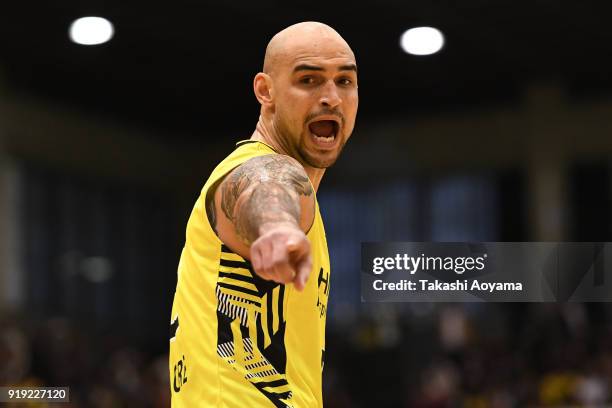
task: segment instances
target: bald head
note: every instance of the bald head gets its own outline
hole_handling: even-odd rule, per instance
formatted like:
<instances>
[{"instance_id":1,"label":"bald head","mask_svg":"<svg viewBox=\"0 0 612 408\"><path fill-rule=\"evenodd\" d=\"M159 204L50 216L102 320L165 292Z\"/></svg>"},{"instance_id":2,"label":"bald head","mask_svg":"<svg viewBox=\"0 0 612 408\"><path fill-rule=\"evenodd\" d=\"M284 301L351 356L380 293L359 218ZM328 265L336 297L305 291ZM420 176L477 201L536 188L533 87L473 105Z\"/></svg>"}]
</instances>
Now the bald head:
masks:
<instances>
[{"instance_id":1,"label":"bald head","mask_svg":"<svg viewBox=\"0 0 612 408\"><path fill-rule=\"evenodd\" d=\"M345 40L332 27L316 22L303 22L289 27L276 34L270 41L266 50L263 71L256 74L253 83L254 93L261 105L260 114L256 136L276 147L278 151L291 156L310 169L325 169L334 163L353 130L358 106L357 66L354 54Z\"/></svg>"},{"instance_id":2,"label":"bald head","mask_svg":"<svg viewBox=\"0 0 612 408\"><path fill-rule=\"evenodd\" d=\"M264 60L263 71L271 76L277 67L281 66L289 62L298 55L307 54L311 53L316 54L321 49L323 45L332 46L336 49L339 54L350 54L354 59L354 54L345 40L331 27L322 23L316 22L301 22L288 27L276 34L270 41L267 46Z\"/></svg>"}]
</instances>

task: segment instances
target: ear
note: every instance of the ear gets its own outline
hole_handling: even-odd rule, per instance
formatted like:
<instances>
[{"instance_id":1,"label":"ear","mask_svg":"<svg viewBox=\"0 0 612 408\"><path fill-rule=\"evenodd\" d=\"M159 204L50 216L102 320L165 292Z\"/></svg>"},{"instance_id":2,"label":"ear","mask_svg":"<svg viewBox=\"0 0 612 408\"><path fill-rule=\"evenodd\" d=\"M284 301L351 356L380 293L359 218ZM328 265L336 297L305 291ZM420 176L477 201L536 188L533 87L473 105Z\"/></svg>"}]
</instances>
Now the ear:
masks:
<instances>
[{"instance_id":1,"label":"ear","mask_svg":"<svg viewBox=\"0 0 612 408\"><path fill-rule=\"evenodd\" d=\"M273 103L274 97L274 92L273 88L272 79L268 74L260 72L255 76L253 84L255 96L262 106L269 105Z\"/></svg>"}]
</instances>

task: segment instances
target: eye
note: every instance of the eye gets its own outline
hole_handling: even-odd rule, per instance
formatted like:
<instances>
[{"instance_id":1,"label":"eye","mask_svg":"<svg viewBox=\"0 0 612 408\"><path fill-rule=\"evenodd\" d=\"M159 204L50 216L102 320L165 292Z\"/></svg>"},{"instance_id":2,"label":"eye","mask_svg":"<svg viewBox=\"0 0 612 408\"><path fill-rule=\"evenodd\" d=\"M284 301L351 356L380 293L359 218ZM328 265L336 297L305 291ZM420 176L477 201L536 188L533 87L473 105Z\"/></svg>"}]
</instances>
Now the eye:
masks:
<instances>
[{"instance_id":1,"label":"eye","mask_svg":"<svg viewBox=\"0 0 612 408\"><path fill-rule=\"evenodd\" d=\"M314 78L310 76L307 76L300 78L299 82L302 84L309 85L314 83Z\"/></svg>"},{"instance_id":2,"label":"eye","mask_svg":"<svg viewBox=\"0 0 612 408\"><path fill-rule=\"evenodd\" d=\"M349 78L341 78L338 80L338 84L345 86L348 86L352 84L353 83L351 79Z\"/></svg>"}]
</instances>

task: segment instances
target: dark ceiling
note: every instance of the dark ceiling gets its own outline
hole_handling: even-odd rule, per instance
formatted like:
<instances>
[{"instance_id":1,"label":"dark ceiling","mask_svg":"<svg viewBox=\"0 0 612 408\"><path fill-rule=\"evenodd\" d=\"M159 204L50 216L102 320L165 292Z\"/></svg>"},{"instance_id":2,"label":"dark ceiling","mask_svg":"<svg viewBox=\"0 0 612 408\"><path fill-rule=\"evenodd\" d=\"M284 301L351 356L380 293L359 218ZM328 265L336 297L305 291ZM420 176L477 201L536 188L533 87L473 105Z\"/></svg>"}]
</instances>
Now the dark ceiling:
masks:
<instances>
[{"instance_id":1,"label":"dark ceiling","mask_svg":"<svg viewBox=\"0 0 612 408\"><path fill-rule=\"evenodd\" d=\"M101 0L39 2L25 1L4 4L0 17L0 67L5 76L4 81L13 89L90 112L99 113L147 128L156 128L180 138L208 138L227 137L227 133L250 133L258 114L258 106L251 90L252 77L260 68L266 43L273 34L288 25L303 20L323 21L336 28L352 46L357 56L360 73L360 121L486 106L513 105L518 101L525 86L534 81L553 80L561 83L575 97L607 96L611 88L612 44L611 10L601 2L524 1L464 0L416 1L382 0L364 3L337 2L254 2L244 1L208 4L204 1L182 0L166 2ZM399 37L404 30L417 25L432 25L442 30L446 37L446 46L441 53L426 58L405 55L398 46ZM113 22L116 31L113 40L106 44L86 47L71 43L67 36L68 26L74 19L86 15L104 16Z\"/></svg>"}]
</instances>

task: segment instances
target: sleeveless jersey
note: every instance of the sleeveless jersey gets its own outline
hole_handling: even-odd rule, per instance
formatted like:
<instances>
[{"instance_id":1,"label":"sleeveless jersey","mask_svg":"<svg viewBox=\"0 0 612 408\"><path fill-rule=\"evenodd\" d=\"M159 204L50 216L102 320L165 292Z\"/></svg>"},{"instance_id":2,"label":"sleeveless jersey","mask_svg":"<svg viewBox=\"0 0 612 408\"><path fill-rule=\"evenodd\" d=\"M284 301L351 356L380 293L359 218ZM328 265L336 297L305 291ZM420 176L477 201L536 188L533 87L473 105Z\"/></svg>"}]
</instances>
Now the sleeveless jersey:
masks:
<instances>
[{"instance_id":1,"label":"sleeveless jersey","mask_svg":"<svg viewBox=\"0 0 612 408\"><path fill-rule=\"evenodd\" d=\"M325 322L330 280L330 267L325 233L317 202L313 225L306 235L310 243L313 268L304 290L298 293L292 284L285 285L264 280L254 273L250 263L232 251L222 243L209 224L205 203L208 189L235 168L253 157L277 153L263 142L244 141L237 144L237 148L217 166L204 186L188 221L184 246L178 268L178 279L172 308L169 362L172 407L222 407L233 408L286 407L301 408L322 406L322 373L325 344Z\"/></svg>"}]
</instances>

